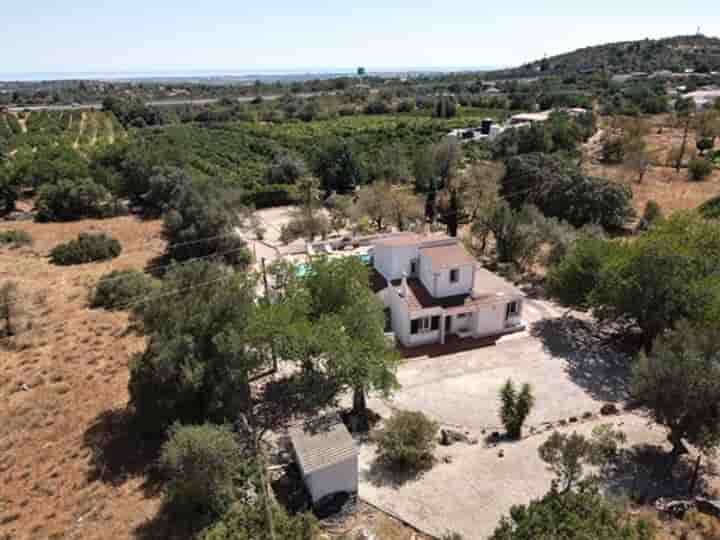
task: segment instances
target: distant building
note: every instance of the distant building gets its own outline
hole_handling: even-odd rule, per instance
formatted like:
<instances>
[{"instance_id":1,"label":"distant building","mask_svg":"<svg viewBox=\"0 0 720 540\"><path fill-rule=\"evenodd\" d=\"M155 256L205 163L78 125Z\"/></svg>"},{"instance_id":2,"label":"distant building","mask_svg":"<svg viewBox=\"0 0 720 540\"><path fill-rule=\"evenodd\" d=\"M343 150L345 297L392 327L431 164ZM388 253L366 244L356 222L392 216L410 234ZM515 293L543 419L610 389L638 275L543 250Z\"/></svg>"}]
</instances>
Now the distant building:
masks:
<instances>
[{"instance_id":1,"label":"distant building","mask_svg":"<svg viewBox=\"0 0 720 540\"><path fill-rule=\"evenodd\" d=\"M707 88L684 94L685 99L691 98L695 103L696 107L701 109L712 106L716 100L720 99L720 89L714 88Z\"/></svg>"}]
</instances>

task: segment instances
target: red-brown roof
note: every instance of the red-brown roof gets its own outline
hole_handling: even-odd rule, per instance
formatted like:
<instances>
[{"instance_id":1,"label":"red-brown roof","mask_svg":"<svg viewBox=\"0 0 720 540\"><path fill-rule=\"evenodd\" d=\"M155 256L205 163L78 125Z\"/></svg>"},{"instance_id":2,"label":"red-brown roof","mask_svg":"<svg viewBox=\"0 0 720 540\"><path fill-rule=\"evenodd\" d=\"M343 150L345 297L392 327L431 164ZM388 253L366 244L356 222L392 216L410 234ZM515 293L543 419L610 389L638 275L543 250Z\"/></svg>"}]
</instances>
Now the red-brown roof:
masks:
<instances>
[{"instance_id":1,"label":"red-brown roof","mask_svg":"<svg viewBox=\"0 0 720 540\"><path fill-rule=\"evenodd\" d=\"M475 260L467 251L461 243L458 241L451 244L427 247L420 247L421 254L427 256L431 262L431 267L433 271L438 271L455 267L475 264Z\"/></svg>"}]
</instances>

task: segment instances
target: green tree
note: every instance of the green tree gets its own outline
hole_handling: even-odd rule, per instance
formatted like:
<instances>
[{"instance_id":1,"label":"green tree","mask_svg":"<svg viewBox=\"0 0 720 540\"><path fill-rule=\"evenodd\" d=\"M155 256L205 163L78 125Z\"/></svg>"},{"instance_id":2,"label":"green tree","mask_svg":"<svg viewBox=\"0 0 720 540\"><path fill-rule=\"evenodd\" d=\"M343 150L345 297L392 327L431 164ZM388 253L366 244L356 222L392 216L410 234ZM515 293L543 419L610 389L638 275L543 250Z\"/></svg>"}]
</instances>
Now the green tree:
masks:
<instances>
[{"instance_id":1,"label":"green tree","mask_svg":"<svg viewBox=\"0 0 720 540\"><path fill-rule=\"evenodd\" d=\"M263 501L260 500L237 506L220 520L199 534L196 540L317 540L319 528L316 520L312 514L308 513L291 516L280 506L275 503L271 503L271 513L269 518Z\"/></svg>"},{"instance_id":2,"label":"green tree","mask_svg":"<svg viewBox=\"0 0 720 540\"><path fill-rule=\"evenodd\" d=\"M686 450L684 440L704 451L713 450L720 442L720 343L717 328L697 329L684 325L676 331L658 338L649 357L642 354L634 369L633 393L650 411L655 421L667 428L669 432L668 438L673 446L671 454L674 462Z\"/></svg>"},{"instance_id":3,"label":"green tree","mask_svg":"<svg viewBox=\"0 0 720 540\"><path fill-rule=\"evenodd\" d=\"M167 480L164 496L165 507L174 515L193 523L194 528L203 523L209 523L222 516L229 510L232 504L241 499L242 489L246 487L247 477L250 467L245 461L232 433L228 428L210 424L187 426L176 424L170 429L168 441L164 443L159 462L159 466Z\"/></svg>"},{"instance_id":4,"label":"green tree","mask_svg":"<svg viewBox=\"0 0 720 540\"><path fill-rule=\"evenodd\" d=\"M382 231L386 225L386 219L391 219L394 206L393 202L394 196L394 190L392 185L384 181L378 181L360 189L357 196L357 207L358 211L367 216L375 225L378 230Z\"/></svg>"},{"instance_id":5,"label":"green tree","mask_svg":"<svg viewBox=\"0 0 720 540\"><path fill-rule=\"evenodd\" d=\"M713 163L707 159L703 158L692 158L688 164L688 170L690 178L695 181L702 181L712 174L714 167Z\"/></svg>"},{"instance_id":6,"label":"green tree","mask_svg":"<svg viewBox=\"0 0 720 540\"><path fill-rule=\"evenodd\" d=\"M281 154L275 158L267 169L266 178L269 183L274 184L296 184L302 178L308 174L308 170L307 166L303 160L294 156L287 154Z\"/></svg>"},{"instance_id":7,"label":"green tree","mask_svg":"<svg viewBox=\"0 0 720 540\"><path fill-rule=\"evenodd\" d=\"M240 203L240 194L216 186L210 182L180 191L173 201L171 207L164 213L162 235L168 244L166 250L168 258L181 261L192 258L214 256L228 263L245 267L251 262L251 255L239 233L245 222L243 217L247 211Z\"/></svg>"},{"instance_id":8,"label":"green tree","mask_svg":"<svg viewBox=\"0 0 720 540\"><path fill-rule=\"evenodd\" d=\"M548 279L551 292L571 307L590 307L598 318L607 322L634 323L642 332L645 349L650 350L653 340L664 331L672 328L683 319L700 322L716 317L719 303L720 283L716 270L709 260L720 255L720 225L705 220L694 214L676 214L652 227L634 242L624 242L589 239L577 243L566 259L551 271Z\"/></svg>"},{"instance_id":9,"label":"green tree","mask_svg":"<svg viewBox=\"0 0 720 540\"><path fill-rule=\"evenodd\" d=\"M655 532L647 522L641 520L637 521L626 519L621 510L604 499L594 484L583 484L579 489L559 492L554 486L545 496L526 505L512 506L509 517L504 517L490 538L494 540L583 540L592 538L594 540L653 540Z\"/></svg>"},{"instance_id":10,"label":"green tree","mask_svg":"<svg viewBox=\"0 0 720 540\"><path fill-rule=\"evenodd\" d=\"M491 233L495 241L495 247L498 261L504 263L512 263L521 268L525 268L535 260L545 239L545 221L542 215L534 208L527 206L521 208L517 211L513 210L506 202L500 201L486 213L477 218L473 226L473 233L484 239L487 233Z\"/></svg>"},{"instance_id":11,"label":"green tree","mask_svg":"<svg viewBox=\"0 0 720 540\"><path fill-rule=\"evenodd\" d=\"M624 432L612 429L612 425L601 425L594 428L590 440L576 432L568 435L555 431L538 449L539 456L547 465L548 469L555 474L556 485L564 492L573 488L583 477L586 466L594 466L603 470L618 453L619 445L627 441Z\"/></svg>"},{"instance_id":12,"label":"green tree","mask_svg":"<svg viewBox=\"0 0 720 540\"><path fill-rule=\"evenodd\" d=\"M321 193L317 179L311 176L306 176L298 181L297 185L300 198L300 205L291 210L288 223L281 228L281 240L288 243L298 238L304 238L310 243L318 236L325 237L330 229L330 224L323 210Z\"/></svg>"},{"instance_id":13,"label":"green tree","mask_svg":"<svg viewBox=\"0 0 720 540\"><path fill-rule=\"evenodd\" d=\"M116 270L103 275L98 282L90 300L90 305L95 308L100 307L111 310L126 309L136 302L142 302L155 288L155 284L152 278L140 270Z\"/></svg>"},{"instance_id":14,"label":"green tree","mask_svg":"<svg viewBox=\"0 0 720 540\"><path fill-rule=\"evenodd\" d=\"M358 154L349 141L337 138L323 144L315 156L313 167L315 173L320 180L322 189L329 195L333 192L345 193L352 190L358 185L362 184L366 176L366 167L360 159Z\"/></svg>"},{"instance_id":15,"label":"green tree","mask_svg":"<svg viewBox=\"0 0 720 540\"><path fill-rule=\"evenodd\" d=\"M0 160L0 217L15 210L15 204L18 198L18 190L15 181L10 172L9 167L4 167Z\"/></svg>"},{"instance_id":16,"label":"green tree","mask_svg":"<svg viewBox=\"0 0 720 540\"><path fill-rule=\"evenodd\" d=\"M67 221L93 217L100 217L105 213L110 213L103 210L108 207L110 195L108 191L88 178L74 180L66 179L51 183L42 185L38 191L38 196L35 204L37 209L36 220L41 221Z\"/></svg>"},{"instance_id":17,"label":"green tree","mask_svg":"<svg viewBox=\"0 0 720 540\"><path fill-rule=\"evenodd\" d=\"M296 291L291 291L295 305L299 305L298 311L306 310L307 315L311 321L320 322L336 329L335 335L325 344L324 367L329 376L342 387L347 387L353 391L353 411L358 418L366 418L366 396L369 391L377 391L387 394L398 386L395 373L399 360L398 354L387 340L384 333L385 319L383 307L369 287L369 268L357 258L346 257L337 259L316 259L311 262L303 279L299 281Z\"/></svg>"},{"instance_id":18,"label":"green tree","mask_svg":"<svg viewBox=\"0 0 720 540\"><path fill-rule=\"evenodd\" d=\"M250 408L250 376L270 366L270 359L256 351L249 349L246 331L254 309L255 281L253 276L216 263L194 261L170 269L156 295L134 307L134 316L149 337L145 351L137 355L131 363L129 387L130 401L143 428L149 432L158 432L175 422L194 423L209 421L221 422L234 420L239 412Z\"/></svg>"},{"instance_id":19,"label":"green tree","mask_svg":"<svg viewBox=\"0 0 720 540\"><path fill-rule=\"evenodd\" d=\"M650 200L646 203L641 220L637 228L642 231L646 230L663 219L662 211L658 203L654 200Z\"/></svg>"},{"instance_id":20,"label":"green tree","mask_svg":"<svg viewBox=\"0 0 720 540\"><path fill-rule=\"evenodd\" d=\"M580 227L589 224L599 224L607 229L620 228L635 216L631 203L632 193L628 187L606 179L587 176L579 167L563 160L555 155L537 154L527 154L508 159L506 165L506 172L501 183L501 193L515 209L527 204L535 205L546 216L564 220L576 227Z\"/></svg>"},{"instance_id":21,"label":"green tree","mask_svg":"<svg viewBox=\"0 0 720 540\"><path fill-rule=\"evenodd\" d=\"M522 427L534 404L534 398L530 385L526 383L522 387L519 393L517 391L512 381L509 378L500 390L500 398L501 402L500 417L503 424L509 437L516 440L521 438L522 434Z\"/></svg>"}]
</instances>

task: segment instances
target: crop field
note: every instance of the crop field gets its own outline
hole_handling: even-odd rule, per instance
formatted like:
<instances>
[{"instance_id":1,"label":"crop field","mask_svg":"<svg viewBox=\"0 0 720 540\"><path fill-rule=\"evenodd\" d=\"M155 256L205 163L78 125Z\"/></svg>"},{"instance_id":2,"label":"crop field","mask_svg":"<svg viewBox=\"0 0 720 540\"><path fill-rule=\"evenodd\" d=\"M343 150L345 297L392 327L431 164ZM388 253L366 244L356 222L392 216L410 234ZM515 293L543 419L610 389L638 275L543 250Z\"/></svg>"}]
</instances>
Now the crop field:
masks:
<instances>
[{"instance_id":1,"label":"crop field","mask_svg":"<svg viewBox=\"0 0 720 540\"><path fill-rule=\"evenodd\" d=\"M8 113L0 115L0 145L10 150L23 146L40 147L62 141L77 148L86 148L101 144L113 144L118 138L126 136L125 131L112 113L104 111L76 111L69 111L51 112L47 111L23 113L17 115Z\"/></svg>"},{"instance_id":2,"label":"crop field","mask_svg":"<svg viewBox=\"0 0 720 540\"><path fill-rule=\"evenodd\" d=\"M287 122L279 124L238 122L206 125L199 124L177 125L144 131L147 137L168 144L179 145L187 152L191 168L205 176L217 177L246 186L253 186L260 180L273 157L280 153L289 152L297 154L310 161L323 143L336 138L344 139L367 161L373 159L381 149L393 145L403 146L409 153L424 145L439 141L451 128L477 124L487 116L487 111L478 110L477 114L446 120L411 115L367 115L344 117L329 120L308 122Z\"/></svg>"}]
</instances>

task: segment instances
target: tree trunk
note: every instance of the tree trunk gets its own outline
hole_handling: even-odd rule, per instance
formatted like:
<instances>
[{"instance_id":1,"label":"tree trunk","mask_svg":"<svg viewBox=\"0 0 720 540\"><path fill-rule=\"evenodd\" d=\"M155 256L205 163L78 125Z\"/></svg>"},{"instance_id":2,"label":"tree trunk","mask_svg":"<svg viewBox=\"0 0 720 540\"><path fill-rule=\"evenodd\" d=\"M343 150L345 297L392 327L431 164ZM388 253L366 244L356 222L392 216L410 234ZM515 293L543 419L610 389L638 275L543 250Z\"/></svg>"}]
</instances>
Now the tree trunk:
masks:
<instances>
[{"instance_id":1,"label":"tree trunk","mask_svg":"<svg viewBox=\"0 0 720 540\"><path fill-rule=\"evenodd\" d=\"M671 430L668 439L673 446L670 455L670 464L671 468L675 466L679 460L680 456L687 453L687 449L684 444L682 440L682 436L675 431Z\"/></svg>"},{"instance_id":2,"label":"tree trunk","mask_svg":"<svg viewBox=\"0 0 720 540\"><path fill-rule=\"evenodd\" d=\"M676 162L676 172L679 172L681 167L682 161L686 150L688 134L690 122L690 117L689 115L686 121L684 130L683 137L678 158Z\"/></svg>"},{"instance_id":3,"label":"tree trunk","mask_svg":"<svg viewBox=\"0 0 720 540\"><path fill-rule=\"evenodd\" d=\"M353 414L357 415L362 416L366 415L367 404L366 403L366 395L363 387L355 387L353 393Z\"/></svg>"}]
</instances>

